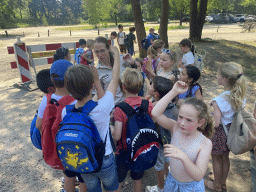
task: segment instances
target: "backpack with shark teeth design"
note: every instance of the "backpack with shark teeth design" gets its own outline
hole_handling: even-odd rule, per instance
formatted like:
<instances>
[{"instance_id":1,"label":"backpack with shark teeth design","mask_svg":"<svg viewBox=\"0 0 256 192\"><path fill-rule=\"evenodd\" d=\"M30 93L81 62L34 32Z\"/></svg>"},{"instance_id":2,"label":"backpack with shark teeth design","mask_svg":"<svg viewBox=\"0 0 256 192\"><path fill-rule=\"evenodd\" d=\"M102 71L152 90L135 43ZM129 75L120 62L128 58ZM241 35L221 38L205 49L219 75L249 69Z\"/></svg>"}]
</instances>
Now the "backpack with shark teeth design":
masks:
<instances>
[{"instance_id":1,"label":"backpack with shark teeth design","mask_svg":"<svg viewBox=\"0 0 256 192\"><path fill-rule=\"evenodd\" d=\"M127 125L126 139L127 149L128 153L126 159L128 165L132 172L140 173L152 167L156 164L159 148L159 136L156 128L154 123L152 119L148 113L148 109L149 101L143 99L141 106L134 109L128 104L125 101L117 105L122 111L124 111L128 118Z\"/></svg>"}]
</instances>

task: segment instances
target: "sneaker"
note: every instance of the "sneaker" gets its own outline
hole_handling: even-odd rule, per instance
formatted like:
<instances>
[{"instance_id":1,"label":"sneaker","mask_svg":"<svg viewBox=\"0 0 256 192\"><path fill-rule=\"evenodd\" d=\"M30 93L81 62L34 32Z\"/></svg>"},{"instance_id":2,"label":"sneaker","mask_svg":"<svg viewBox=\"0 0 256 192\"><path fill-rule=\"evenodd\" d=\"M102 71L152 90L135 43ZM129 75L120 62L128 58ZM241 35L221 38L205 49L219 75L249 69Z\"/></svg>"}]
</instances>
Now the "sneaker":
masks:
<instances>
[{"instance_id":1,"label":"sneaker","mask_svg":"<svg viewBox=\"0 0 256 192\"><path fill-rule=\"evenodd\" d=\"M62 177L60 179L61 183L61 187L64 187L65 179L66 178ZM75 186L79 185L80 183L78 179L78 177L76 177ZM65 192L65 191L64 190L64 192Z\"/></svg>"},{"instance_id":2,"label":"sneaker","mask_svg":"<svg viewBox=\"0 0 256 192\"><path fill-rule=\"evenodd\" d=\"M75 188L75 192L79 192L79 188ZM67 192L63 189L60 189L60 192Z\"/></svg>"},{"instance_id":3,"label":"sneaker","mask_svg":"<svg viewBox=\"0 0 256 192\"><path fill-rule=\"evenodd\" d=\"M164 189L160 190L162 189L159 189L157 185L155 186L146 186L146 192L164 192Z\"/></svg>"}]
</instances>

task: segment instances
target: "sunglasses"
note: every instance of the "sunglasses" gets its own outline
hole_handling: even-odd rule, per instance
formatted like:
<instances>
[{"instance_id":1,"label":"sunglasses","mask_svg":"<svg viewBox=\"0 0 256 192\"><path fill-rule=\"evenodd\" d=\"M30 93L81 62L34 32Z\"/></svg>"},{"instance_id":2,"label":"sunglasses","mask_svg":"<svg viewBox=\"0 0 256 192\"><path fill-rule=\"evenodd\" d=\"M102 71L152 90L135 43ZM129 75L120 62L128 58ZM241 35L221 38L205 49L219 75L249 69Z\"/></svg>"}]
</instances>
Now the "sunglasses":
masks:
<instances>
[{"instance_id":1,"label":"sunglasses","mask_svg":"<svg viewBox=\"0 0 256 192\"><path fill-rule=\"evenodd\" d=\"M174 59L172 54L170 50L168 49L163 48L161 51L161 53L165 53L170 55L172 58L173 59Z\"/></svg>"}]
</instances>

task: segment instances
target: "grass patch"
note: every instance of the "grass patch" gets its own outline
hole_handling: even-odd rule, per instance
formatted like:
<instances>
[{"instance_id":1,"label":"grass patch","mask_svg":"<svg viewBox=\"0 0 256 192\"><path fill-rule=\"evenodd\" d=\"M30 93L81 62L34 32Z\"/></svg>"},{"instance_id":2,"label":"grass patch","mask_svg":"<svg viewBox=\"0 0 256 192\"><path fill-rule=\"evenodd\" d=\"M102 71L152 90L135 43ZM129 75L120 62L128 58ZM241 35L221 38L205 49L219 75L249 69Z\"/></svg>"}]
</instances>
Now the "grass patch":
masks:
<instances>
[{"instance_id":1,"label":"grass patch","mask_svg":"<svg viewBox=\"0 0 256 192\"><path fill-rule=\"evenodd\" d=\"M55 30L67 31L71 30L72 31L90 30L95 29L112 28L116 28L118 27L114 24L110 24L110 25L106 23L107 24L97 25L85 25L81 26L67 27L55 28ZM123 26L126 27L133 26L132 24L130 25L128 24Z\"/></svg>"},{"instance_id":2,"label":"grass patch","mask_svg":"<svg viewBox=\"0 0 256 192\"><path fill-rule=\"evenodd\" d=\"M187 26L174 25L170 25L169 27L168 25L168 30L183 29L187 28ZM153 27L157 32L159 30L160 26L155 26ZM150 31L148 30L152 27L145 27L145 30L148 31Z\"/></svg>"},{"instance_id":3,"label":"grass patch","mask_svg":"<svg viewBox=\"0 0 256 192\"><path fill-rule=\"evenodd\" d=\"M0 38L6 38L12 37L23 36L20 34L14 34L8 35L8 37L5 36L7 35L3 34L0 34Z\"/></svg>"},{"instance_id":4,"label":"grass patch","mask_svg":"<svg viewBox=\"0 0 256 192\"><path fill-rule=\"evenodd\" d=\"M203 49L207 52L205 60L204 59L205 69L206 69L210 71L217 71L218 69L218 65L221 65L222 63L229 62L235 62L242 65L244 73L248 78L255 82L256 78L255 74L256 72L256 45L255 47L256 42L252 43L250 41L247 45L245 41L241 42L232 41L224 40L219 40L211 41L207 42L204 38L204 41L195 43L197 50Z\"/></svg>"}]
</instances>

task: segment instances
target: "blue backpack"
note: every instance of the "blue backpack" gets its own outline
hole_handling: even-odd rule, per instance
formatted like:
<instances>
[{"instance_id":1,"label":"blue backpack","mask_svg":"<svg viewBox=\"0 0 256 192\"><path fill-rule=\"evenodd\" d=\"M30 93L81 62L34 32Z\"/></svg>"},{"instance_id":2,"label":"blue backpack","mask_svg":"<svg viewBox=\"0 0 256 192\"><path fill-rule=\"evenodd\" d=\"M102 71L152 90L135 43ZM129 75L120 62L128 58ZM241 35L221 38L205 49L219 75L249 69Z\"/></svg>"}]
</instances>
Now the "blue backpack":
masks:
<instances>
[{"instance_id":1,"label":"blue backpack","mask_svg":"<svg viewBox=\"0 0 256 192\"><path fill-rule=\"evenodd\" d=\"M34 118L31 123L30 132L30 136L32 144L38 149L42 150L41 141L41 136L40 132L36 127L36 122L38 114L37 116L37 113L34 117Z\"/></svg>"},{"instance_id":2,"label":"blue backpack","mask_svg":"<svg viewBox=\"0 0 256 192\"><path fill-rule=\"evenodd\" d=\"M126 137L127 150L126 161L130 170L134 172L139 173L151 168L156 164L159 148L159 136L156 128L152 119L148 113L148 107L149 101L143 99L141 106L134 109L127 103L123 102L117 105L120 109L124 111L128 117Z\"/></svg>"},{"instance_id":3,"label":"blue backpack","mask_svg":"<svg viewBox=\"0 0 256 192\"><path fill-rule=\"evenodd\" d=\"M148 50L148 49L150 45L150 43L149 39L146 39L146 38L142 40L141 45L143 49Z\"/></svg>"},{"instance_id":4,"label":"blue backpack","mask_svg":"<svg viewBox=\"0 0 256 192\"><path fill-rule=\"evenodd\" d=\"M91 118L87 115L97 106L97 102L90 100L84 106L77 109L74 105L66 105L66 111L67 113L60 125L59 130L56 135L56 139L57 149L58 155L65 169L71 171L79 173L92 173L99 172L102 166L103 158L105 154L105 147L107 135L106 134L105 142L103 142L95 125Z\"/></svg>"}]
</instances>

